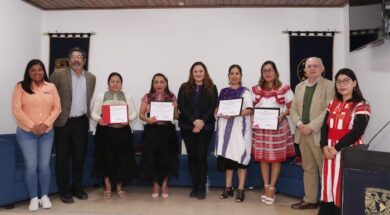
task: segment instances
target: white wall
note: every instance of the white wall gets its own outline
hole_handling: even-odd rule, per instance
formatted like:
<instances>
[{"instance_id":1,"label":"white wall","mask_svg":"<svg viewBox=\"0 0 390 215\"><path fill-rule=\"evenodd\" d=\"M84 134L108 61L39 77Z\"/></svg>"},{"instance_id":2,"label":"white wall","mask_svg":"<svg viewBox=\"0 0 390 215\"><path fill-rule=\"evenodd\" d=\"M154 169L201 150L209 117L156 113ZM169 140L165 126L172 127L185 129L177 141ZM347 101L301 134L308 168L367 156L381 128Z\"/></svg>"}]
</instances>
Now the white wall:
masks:
<instances>
[{"instance_id":1,"label":"white wall","mask_svg":"<svg viewBox=\"0 0 390 215\"><path fill-rule=\"evenodd\" d=\"M0 133L13 133L16 126L10 111L12 89L17 81L21 80L27 61L33 58L41 58L48 65L49 49L49 39L41 33L50 31L67 32L96 32L91 41L90 54L90 70L98 76L96 93L106 90L106 77L112 71L120 72L125 79L124 90L132 94L138 109L140 97L149 90L151 76L157 72L163 72L169 77L171 90L177 93L179 85L187 79L190 65L194 62L200 60L206 64L219 89L227 85L227 68L235 62L243 67L245 85L249 87L255 84L259 77L259 67L263 61L270 59L277 63L283 81L289 82L289 49L288 36L280 32L284 30L338 30L342 33L335 36L334 53L334 70L347 66L356 72L364 94L372 106L372 118L366 132L366 140L370 139L378 129L390 119L390 115L387 111L390 107L390 101L386 93L390 92L390 45L388 40L384 45L366 48L349 54L348 25L348 8L267 8L245 9L177 9L142 10L72 11L41 11L21 1L2 0L0 10L0 26L5 30L0 31L0 55L3 77L0 81L1 90L0 94L3 102L0 113L1 120ZM373 144L380 150L390 150L385 141L390 136L388 128ZM137 128L142 128L138 123Z\"/></svg>"},{"instance_id":2,"label":"white wall","mask_svg":"<svg viewBox=\"0 0 390 215\"><path fill-rule=\"evenodd\" d=\"M2 101L0 112L0 133L15 133L16 125L11 112L11 100L13 88L17 82L23 80L24 71L28 61L34 58L41 58L41 42L42 32L41 28L42 24L42 11L31 6L21 1L9 0L1 0L0 11L0 57L2 78L0 80L0 97Z\"/></svg>"},{"instance_id":3,"label":"white wall","mask_svg":"<svg viewBox=\"0 0 390 215\"><path fill-rule=\"evenodd\" d=\"M281 79L289 83L289 40L288 35L282 34L282 30L343 30L343 8L324 8L320 9L304 8L257 8L255 9L160 9L80 11L54 11L44 12L43 19L43 31L74 32L97 32L91 39L89 70L97 75L97 83L96 92L102 92L107 88L106 80L109 73L115 71L121 73L124 79L124 90L132 94L139 109L141 97L149 90L151 78L154 73L161 72L168 76L171 90L176 93L181 83L187 80L190 66L194 62L200 60L204 62L219 90L227 85L227 72L229 66L236 63L242 66L244 75L243 82L245 86L250 87L256 84L259 78L259 72L262 62L269 59L275 61L281 74ZM335 36L334 53L334 70L344 65L344 33ZM42 44L42 59L48 59L49 42L47 37L43 37ZM137 130L142 127L137 123Z\"/></svg>"},{"instance_id":4,"label":"white wall","mask_svg":"<svg viewBox=\"0 0 390 215\"><path fill-rule=\"evenodd\" d=\"M389 97L390 87L390 42L388 39L384 44L372 47L372 46L353 52L348 52L349 48L345 49L346 66L355 71L362 91L364 96L371 103L372 112L370 122L365 134L365 138L366 142L370 140L380 128L390 120L390 101ZM385 151L390 152L390 125L372 142L372 150ZM344 7L344 14L345 26L344 31L347 32L348 28L348 8ZM349 44L348 38L345 38L345 44Z\"/></svg>"}]
</instances>

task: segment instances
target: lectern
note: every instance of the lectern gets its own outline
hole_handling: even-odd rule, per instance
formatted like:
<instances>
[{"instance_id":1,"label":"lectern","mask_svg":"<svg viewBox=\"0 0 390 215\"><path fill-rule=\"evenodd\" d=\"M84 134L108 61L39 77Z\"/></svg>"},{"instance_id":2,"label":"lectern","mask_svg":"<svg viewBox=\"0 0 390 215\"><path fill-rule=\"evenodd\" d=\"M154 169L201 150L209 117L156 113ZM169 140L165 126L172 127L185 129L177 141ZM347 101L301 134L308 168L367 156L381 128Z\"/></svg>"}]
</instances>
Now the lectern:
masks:
<instances>
[{"instance_id":1,"label":"lectern","mask_svg":"<svg viewBox=\"0 0 390 215\"><path fill-rule=\"evenodd\" d=\"M342 185L343 189L342 194L342 215L362 215L366 214L385 215L390 215L390 153L386 152L368 151L361 147L347 147L342 150Z\"/></svg>"}]
</instances>

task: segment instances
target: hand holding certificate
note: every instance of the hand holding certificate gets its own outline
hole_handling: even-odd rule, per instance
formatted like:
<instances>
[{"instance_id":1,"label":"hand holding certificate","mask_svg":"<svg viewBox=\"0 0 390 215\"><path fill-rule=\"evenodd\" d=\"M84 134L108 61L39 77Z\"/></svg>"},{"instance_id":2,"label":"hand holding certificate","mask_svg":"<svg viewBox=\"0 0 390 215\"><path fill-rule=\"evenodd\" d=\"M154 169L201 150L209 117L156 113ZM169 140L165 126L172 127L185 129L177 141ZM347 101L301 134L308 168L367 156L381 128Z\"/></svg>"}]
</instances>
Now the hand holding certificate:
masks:
<instances>
[{"instance_id":1,"label":"hand holding certificate","mask_svg":"<svg viewBox=\"0 0 390 215\"><path fill-rule=\"evenodd\" d=\"M260 129L277 130L278 129L280 109L278 108L255 108L254 111L254 116L252 128Z\"/></svg>"},{"instance_id":2,"label":"hand holding certificate","mask_svg":"<svg viewBox=\"0 0 390 215\"><path fill-rule=\"evenodd\" d=\"M172 102L151 102L150 107L150 116L151 118L154 117L159 121L173 121L174 119L174 107Z\"/></svg>"},{"instance_id":3,"label":"hand holding certificate","mask_svg":"<svg viewBox=\"0 0 390 215\"><path fill-rule=\"evenodd\" d=\"M218 109L217 116L239 116L241 112L243 102L243 98L239 98L237 99L232 99L224 100L220 100L219 103Z\"/></svg>"},{"instance_id":4,"label":"hand holding certificate","mask_svg":"<svg viewBox=\"0 0 390 215\"><path fill-rule=\"evenodd\" d=\"M101 121L105 123L106 124L127 124L128 122L128 109L127 105L103 105L102 108L102 116Z\"/></svg>"}]
</instances>

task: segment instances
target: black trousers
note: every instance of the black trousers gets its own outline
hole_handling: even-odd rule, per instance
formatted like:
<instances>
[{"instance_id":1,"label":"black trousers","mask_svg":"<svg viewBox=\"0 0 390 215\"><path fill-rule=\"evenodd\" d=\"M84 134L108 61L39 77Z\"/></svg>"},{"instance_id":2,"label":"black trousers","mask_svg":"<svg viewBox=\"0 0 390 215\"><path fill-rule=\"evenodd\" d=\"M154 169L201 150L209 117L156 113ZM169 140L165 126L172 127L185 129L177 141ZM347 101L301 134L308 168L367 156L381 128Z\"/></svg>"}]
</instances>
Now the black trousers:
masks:
<instances>
[{"instance_id":1,"label":"black trousers","mask_svg":"<svg viewBox=\"0 0 390 215\"><path fill-rule=\"evenodd\" d=\"M318 215L341 215L341 208L337 207L333 202L321 202L319 212L318 210Z\"/></svg>"},{"instance_id":2,"label":"black trousers","mask_svg":"<svg viewBox=\"0 0 390 215\"><path fill-rule=\"evenodd\" d=\"M80 117L70 118L63 127L54 127L54 137L56 153L56 175L57 183L60 194L64 194L69 193L73 191L76 192L82 190L82 183L84 164L87 142L89 124L87 116L84 115ZM70 175L72 178L70 181Z\"/></svg>"},{"instance_id":3,"label":"black trousers","mask_svg":"<svg viewBox=\"0 0 390 215\"><path fill-rule=\"evenodd\" d=\"M186 147L188 158L188 163L193 185L195 187L205 185L207 176L207 152L208 148L213 132L214 131L202 131L198 133L192 133L192 130L185 129L181 129L180 131Z\"/></svg>"}]
</instances>

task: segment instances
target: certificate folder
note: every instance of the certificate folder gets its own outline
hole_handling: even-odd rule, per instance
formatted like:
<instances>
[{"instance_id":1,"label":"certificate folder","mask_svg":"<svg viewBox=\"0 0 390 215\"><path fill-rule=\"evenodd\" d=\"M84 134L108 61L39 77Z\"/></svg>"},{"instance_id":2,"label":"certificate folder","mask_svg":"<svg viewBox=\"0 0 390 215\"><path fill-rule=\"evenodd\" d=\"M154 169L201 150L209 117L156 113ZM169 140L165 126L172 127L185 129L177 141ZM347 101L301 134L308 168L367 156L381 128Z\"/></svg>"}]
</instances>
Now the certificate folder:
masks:
<instances>
[{"instance_id":1,"label":"certificate folder","mask_svg":"<svg viewBox=\"0 0 390 215\"><path fill-rule=\"evenodd\" d=\"M255 107L254 112L253 123L252 128L258 129L277 130L278 130L279 126L279 120L278 118L280 114L280 108L275 108L259 107Z\"/></svg>"},{"instance_id":2,"label":"certificate folder","mask_svg":"<svg viewBox=\"0 0 390 215\"><path fill-rule=\"evenodd\" d=\"M150 103L150 112L149 116L151 117L155 117L158 121L173 121L174 119L174 107L172 103L173 102L164 102L158 101L154 101Z\"/></svg>"},{"instance_id":3,"label":"certificate folder","mask_svg":"<svg viewBox=\"0 0 390 215\"><path fill-rule=\"evenodd\" d=\"M128 124L128 109L127 105L102 105L102 119L101 119L104 123L111 124Z\"/></svg>"},{"instance_id":4,"label":"certificate folder","mask_svg":"<svg viewBox=\"0 0 390 215\"><path fill-rule=\"evenodd\" d=\"M238 116L242 113L241 112L243 104L243 97L239 98L231 99L224 99L219 101L217 116L229 116L233 117Z\"/></svg>"}]
</instances>

